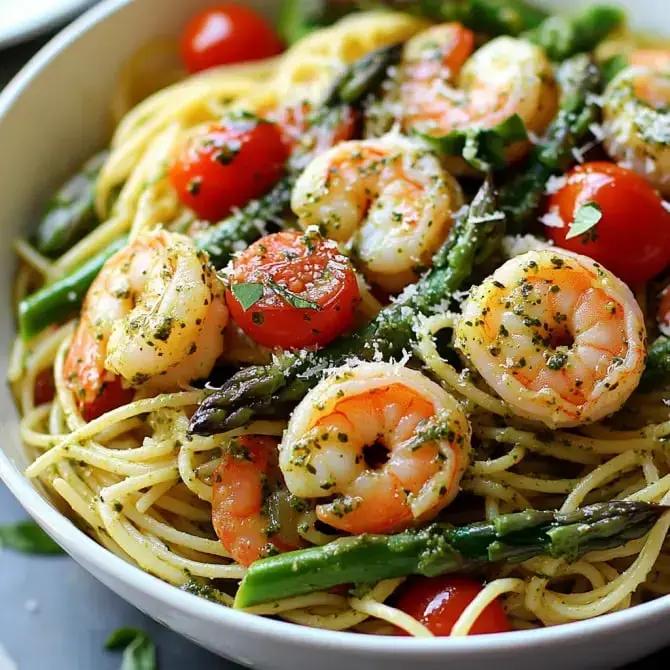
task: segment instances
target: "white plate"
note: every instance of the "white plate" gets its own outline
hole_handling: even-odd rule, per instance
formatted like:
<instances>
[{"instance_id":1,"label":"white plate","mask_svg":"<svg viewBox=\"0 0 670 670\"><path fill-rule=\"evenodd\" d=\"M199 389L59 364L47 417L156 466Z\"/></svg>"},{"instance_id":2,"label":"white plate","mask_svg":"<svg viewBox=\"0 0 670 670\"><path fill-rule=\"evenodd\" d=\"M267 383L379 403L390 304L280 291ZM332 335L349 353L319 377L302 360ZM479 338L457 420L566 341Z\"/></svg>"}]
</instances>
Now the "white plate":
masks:
<instances>
[{"instance_id":1,"label":"white plate","mask_svg":"<svg viewBox=\"0 0 670 670\"><path fill-rule=\"evenodd\" d=\"M158 621L220 655L263 670L295 670L302 667L323 670L536 670L580 670L620 667L669 643L670 597L583 622L537 630L459 638L419 639L360 635L307 628L234 611L182 591L146 573L98 545L51 505L22 474L28 462L18 434L18 417L7 386L0 383L0 476L24 507L73 558L116 593ZM17 262L8 240L31 231L46 199L61 180L107 140L109 97L118 71L129 56L152 36L177 34L187 17L214 0L107 0L76 21L45 47L0 95L0 234L0 315L0 368L6 369L10 345L15 335L11 289ZM670 35L668 0L617 0L629 9L638 27L655 28ZM245 0L271 16L277 10L278 0ZM584 5L586 0L542 0L558 10Z\"/></svg>"},{"instance_id":2,"label":"white plate","mask_svg":"<svg viewBox=\"0 0 670 670\"><path fill-rule=\"evenodd\" d=\"M20 42L47 31L69 19L92 4L96 0L0 0L0 49Z\"/></svg>"}]
</instances>

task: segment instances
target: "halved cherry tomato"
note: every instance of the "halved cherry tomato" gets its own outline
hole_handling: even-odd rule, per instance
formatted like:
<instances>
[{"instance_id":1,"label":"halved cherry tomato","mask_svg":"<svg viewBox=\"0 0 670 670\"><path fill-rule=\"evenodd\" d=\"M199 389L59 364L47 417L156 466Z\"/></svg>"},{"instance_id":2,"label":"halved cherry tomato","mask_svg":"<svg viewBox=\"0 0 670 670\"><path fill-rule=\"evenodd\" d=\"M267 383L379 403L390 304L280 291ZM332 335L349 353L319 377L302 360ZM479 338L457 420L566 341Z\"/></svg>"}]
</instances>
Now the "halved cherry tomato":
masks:
<instances>
[{"instance_id":1,"label":"halved cherry tomato","mask_svg":"<svg viewBox=\"0 0 670 670\"><path fill-rule=\"evenodd\" d=\"M337 336L351 328L360 296L357 280L349 260L341 254L335 242L309 232L290 231L269 235L251 245L235 262L226 296L226 301L234 320L253 340L266 347L299 348L326 344Z\"/></svg>"},{"instance_id":2,"label":"halved cherry tomato","mask_svg":"<svg viewBox=\"0 0 670 670\"><path fill-rule=\"evenodd\" d=\"M55 393L55 386L53 372L53 368L47 368L38 373L35 379L34 390L34 402L36 406L44 404L53 400Z\"/></svg>"},{"instance_id":3,"label":"halved cherry tomato","mask_svg":"<svg viewBox=\"0 0 670 670\"><path fill-rule=\"evenodd\" d=\"M424 624L435 636L449 636L454 625L465 609L483 589L482 584L463 576L448 576L428 578L418 578L408 581L402 590L395 606ZM507 616L500 602L497 600L490 603L482 612L469 631L470 635L506 632L511 629ZM405 635L404 630L398 633Z\"/></svg>"},{"instance_id":4,"label":"halved cherry tomato","mask_svg":"<svg viewBox=\"0 0 670 670\"><path fill-rule=\"evenodd\" d=\"M193 210L199 217L211 221L219 220L229 214L232 208L241 206L265 193L281 178L289 150L283 141L281 132L275 124L247 115L228 120L225 125L213 125L205 132L191 137L182 148L170 167L170 178L182 203Z\"/></svg>"},{"instance_id":5,"label":"halved cherry tomato","mask_svg":"<svg viewBox=\"0 0 670 670\"><path fill-rule=\"evenodd\" d=\"M545 218L547 235L559 246L588 256L599 262L617 276L630 283L648 281L670 264L670 213L664 207L662 199L644 179L632 171L612 163L602 162L590 162L576 167L568 174L566 184L549 198L548 211L555 216ZM595 226L583 234L566 240L580 207L592 202L600 208L603 216Z\"/></svg>"},{"instance_id":6,"label":"halved cherry tomato","mask_svg":"<svg viewBox=\"0 0 670 670\"><path fill-rule=\"evenodd\" d=\"M267 20L250 8L242 4L228 2L205 9L191 18L185 27L181 37L180 48L182 59L189 72L193 73L215 66L269 58L280 54L283 50L283 45L279 37Z\"/></svg>"}]
</instances>

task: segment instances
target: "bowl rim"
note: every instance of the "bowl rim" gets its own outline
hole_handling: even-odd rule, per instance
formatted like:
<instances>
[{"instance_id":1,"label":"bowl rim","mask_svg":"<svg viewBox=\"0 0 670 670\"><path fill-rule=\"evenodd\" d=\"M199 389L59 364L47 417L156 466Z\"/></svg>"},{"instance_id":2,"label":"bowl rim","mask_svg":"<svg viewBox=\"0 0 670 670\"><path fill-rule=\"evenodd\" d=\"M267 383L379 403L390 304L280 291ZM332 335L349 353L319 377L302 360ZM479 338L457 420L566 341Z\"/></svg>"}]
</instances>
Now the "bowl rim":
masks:
<instances>
[{"instance_id":1,"label":"bowl rim","mask_svg":"<svg viewBox=\"0 0 670 670\"><path fill-rule=\"evenodd\" d=\"M361 654L374 654L386 652L407 653L421 657L453 653L490 654L505 650L540 648L567 641L574 637L614 634L617 629L638 626L670 613L670 595L628 609L577 622L530 630L454 638L423 638L376 636L312 628L235 610L186 592L146 572L109 551L81 530L68 518L49 503L0 449L0 477L25 510L36 520L65 548L76 546L74 553L101 572L108 573L137 591L147 593L150 597L195 619L206 619L232 629L237 628L275 640L322 650L332 648ZM86 33L135 0L103 0L57 34L25 65L0 94L0 123L16 101L57 55L71 47Z\"/></svg>"}]
</instances>

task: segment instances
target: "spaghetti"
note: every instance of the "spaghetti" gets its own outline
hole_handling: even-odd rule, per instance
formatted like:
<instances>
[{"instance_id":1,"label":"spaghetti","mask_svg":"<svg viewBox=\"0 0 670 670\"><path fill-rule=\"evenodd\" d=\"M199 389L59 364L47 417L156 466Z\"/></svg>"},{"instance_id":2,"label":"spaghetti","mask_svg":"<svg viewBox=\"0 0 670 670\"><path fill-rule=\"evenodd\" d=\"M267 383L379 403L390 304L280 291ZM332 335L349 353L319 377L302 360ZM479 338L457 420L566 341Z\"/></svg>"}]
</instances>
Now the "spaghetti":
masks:
<instances>
[{"instance_id":1,"label":"spaghetti","mask_svg":"<svg viewBox=\"0 0 670 670\"><path fill-rule=\"evenodd\" d=\"M8 372L22 416L20 435L32 459L25 475L41 482L104 547L159 578L232 606L235 583L247 573L212 531L215 476L241 436L267 436L279 441L287 428L286 417L259 417L211 436L193 435L188 425L195 408L210 396L210 388L161 393L140 388L134 398L86 422L66 369L77 321L48 327L30 340L16 340ZM407 40L427 27L425 20L396 12L354 14L331 27L316 30L279 57L255 63L216 68L182 80L182 73L165 63L172 58L172 45L157 44L142 52L124 70L111 104L117 124L109 155L96 182L95 209L102 223L56 260L45 257L23 240L15 244L22 263L15 287L17 304L39 286L57 281L125 234L133 244L160 228L181 234L198 218L182 204L169 178L169 166L180 143L233 111L242 110L263 116L282 105L317 104L342 67L381 47ZM473 457L459 485L464 494L440 516L454 523L485 519L524 509L558 509L567 513L592 502L623 500L670 504L670 456L666 444L670 431L667 390L638 390L614 419L573 429L550 430L522 417L474 372L445 357L441 344L456 330L460 316L453 301L432 316L414 321L415 347L395 368L421 362L427 375L441 385L467 413L473 436ZM645 536L615 548L590 552L575 561L538 556L517 564L493 564L481 572L488 584L461 614L450 634L465 636L489 604L501 598L514 629L578 621L632 606L648 598L670 593L670 516L665 514ZM316 592L254 606L248 611L314 627L374 634L391 634L398 628L420 638L433 635L425 625L389 603L405 579L382 580L363 592ZM226 364L272 363L272 352L257 348L238 324L226 328ZM322 545L333 540L333 530L319 521L319 505L298 509L297 545ZM357 323L373 320L383 306L359 274ZM53 369L54 399L37 404L34 389ZM165 87L155 93L147 88L155 66ZM642 287L641 294L652 310L654 296Z\"/></svg>"}]
</instances>

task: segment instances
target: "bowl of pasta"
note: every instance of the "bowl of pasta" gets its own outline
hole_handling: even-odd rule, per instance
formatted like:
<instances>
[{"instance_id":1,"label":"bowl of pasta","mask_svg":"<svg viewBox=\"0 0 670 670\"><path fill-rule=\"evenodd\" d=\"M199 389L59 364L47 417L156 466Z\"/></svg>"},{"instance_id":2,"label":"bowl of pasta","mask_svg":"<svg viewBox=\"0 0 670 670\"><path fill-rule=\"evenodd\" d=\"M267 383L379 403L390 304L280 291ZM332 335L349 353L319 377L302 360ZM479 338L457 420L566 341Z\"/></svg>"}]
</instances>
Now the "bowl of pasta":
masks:
<instances>
[{"instance_id":1,"label":"bowl of pasta","mask_svg":"<svg viewBox=\"0 0 670 670\"><path fill-rule=\"evenodd\" d=\"M668 18L656 0L607 4L486 0L358 2L106 0L55 37L0 95L0 162L7 308L1 335L8 380L0 403L6 433L0 453L0 476L32 516L83 567L139 609L206 648L246 665L281 670L303 665L385 668L496 667L616 667L665 645L670 602L670 458L670 156L668 152L670 43L649 33L670 33Z\"/></svg>"}]
</instances>

